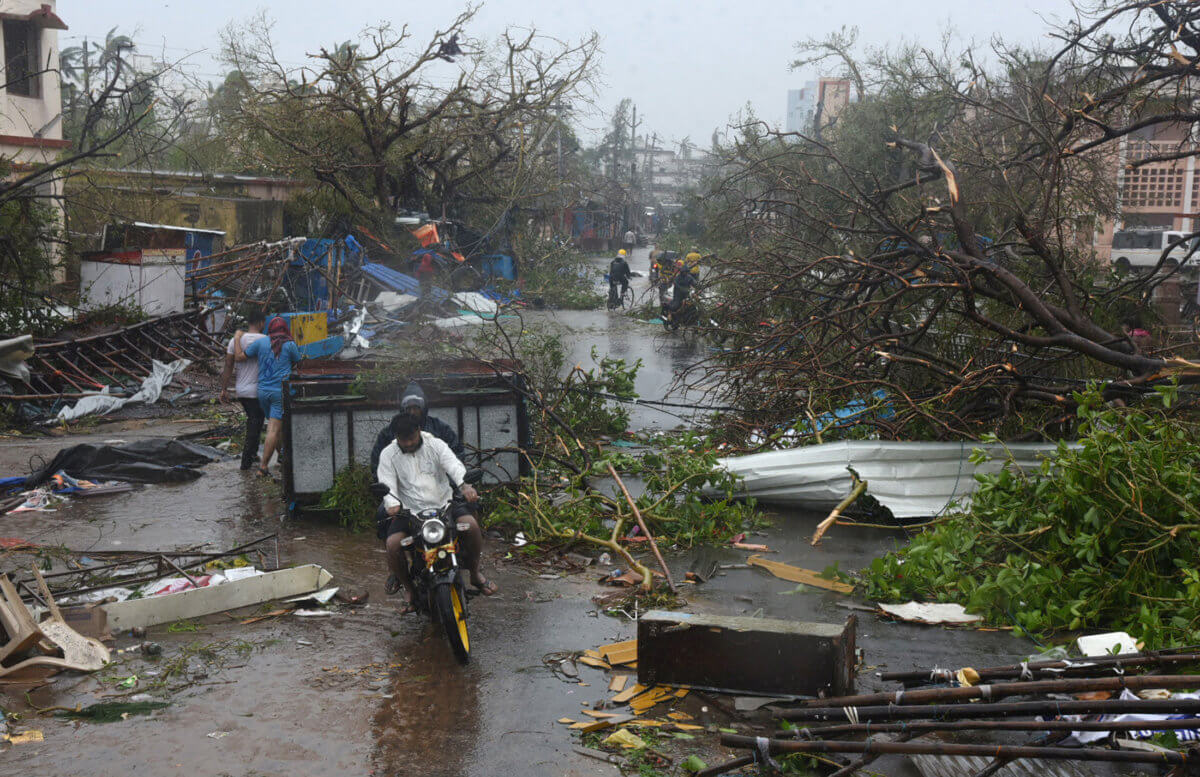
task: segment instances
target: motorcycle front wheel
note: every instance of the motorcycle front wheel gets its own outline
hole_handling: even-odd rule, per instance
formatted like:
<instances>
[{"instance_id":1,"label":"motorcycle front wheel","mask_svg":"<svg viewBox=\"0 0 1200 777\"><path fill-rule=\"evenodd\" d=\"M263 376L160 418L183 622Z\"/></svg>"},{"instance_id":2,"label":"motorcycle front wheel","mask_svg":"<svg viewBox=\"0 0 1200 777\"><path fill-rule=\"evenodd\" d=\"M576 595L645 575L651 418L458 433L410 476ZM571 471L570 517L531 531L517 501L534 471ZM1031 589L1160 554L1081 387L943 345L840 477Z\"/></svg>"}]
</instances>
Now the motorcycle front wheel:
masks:
<instances>
[{"instance_id":1,"label":"motorcycle front wheel","mask_svg":"<svg viewBox=\"0 0 1200 777\"><path fill-rule=\"evenodd\" d=\"M434 593L434 603L437 619L442 625L455 658L462 664L469 664L470 644L466 621L464 604L459 586L448 584L438 585Z\"/></svg>"}]
</instances>

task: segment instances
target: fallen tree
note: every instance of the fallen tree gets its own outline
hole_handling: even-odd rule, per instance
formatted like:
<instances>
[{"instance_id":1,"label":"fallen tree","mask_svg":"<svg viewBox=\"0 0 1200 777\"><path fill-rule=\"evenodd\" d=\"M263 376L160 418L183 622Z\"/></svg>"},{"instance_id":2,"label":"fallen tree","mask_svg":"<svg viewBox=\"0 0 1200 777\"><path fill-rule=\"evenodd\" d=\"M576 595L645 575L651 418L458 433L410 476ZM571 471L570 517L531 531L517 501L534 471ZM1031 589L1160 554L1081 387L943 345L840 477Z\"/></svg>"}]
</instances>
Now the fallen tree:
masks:
<instances>
[{"instance_id":1,"label":"fallen tree","mask_svg":"<svg viewBox=\"0 0 1200 777\"><path fill-rule=\"evenodd\" d=\"M750 427L795 423L798 397L815 397L815 413L828 412L881 390L894 412L870 419L870 432L911 439L978 438L981 434L1058 436L1072 419L1074 393L1089 379L1102 380L1108 395L1133 397L1170 379L1200 380L1193 341L1139 347L1120 328L1128 316L1157 317L1150 301L1158 288L1178 282L1178 267L1195 249L1192 233L1170 243L1153 272L1120 277L1097 258L1091 244L1107 219L1124 217L1123 205L1138 204L1140 186L1200 153L1194 139L1200 67L1200 7L1188 2L1118 2L1080 10L1079 20L1049 31L1055 48L1034 51L997 43L986 66L972 48L932 50L910 47L858 54L846 48L850 39L803 44L802 52L834 53L846 62L863 96L803 133L781 133L752 122L725 152L724 166L707 200L710 237L724 245L709 280L728 292L714 329L726 347L692 369L690 380L709 388L721 404L744 407Z\"/></svg>"}]
</instances>

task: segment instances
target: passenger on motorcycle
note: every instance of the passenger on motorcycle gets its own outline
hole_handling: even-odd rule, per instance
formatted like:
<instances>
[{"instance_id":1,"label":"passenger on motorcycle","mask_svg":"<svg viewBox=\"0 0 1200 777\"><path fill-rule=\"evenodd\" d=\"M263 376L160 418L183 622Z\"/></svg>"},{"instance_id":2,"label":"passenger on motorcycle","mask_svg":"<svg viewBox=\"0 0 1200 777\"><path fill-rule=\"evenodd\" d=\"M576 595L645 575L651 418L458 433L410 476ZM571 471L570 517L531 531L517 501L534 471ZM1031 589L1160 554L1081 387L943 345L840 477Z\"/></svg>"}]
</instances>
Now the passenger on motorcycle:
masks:
<instances>
[{"instance_id":1,"label":"passenger on motorcycle","mask_svg":"<svg viewBox=\"0 0 1200 777\"><path fill-rule=\"evenodd\" d=\"M618 252L618 256L611 261L609 268L609 306L616 306L628 288L631 272L626 259L627 252L623 249Z\"/></svg>"},{"instance_id":2,"label":"passenger on motorcycle","mask_svg":"<svg viewBox=\"0 0 1200 777\"><path fill-rule=\"evenodd\" d=\"M386 518L378 523L377 535L385 540L387 560L390 573L385 589L388 594L395 594L403 587L408 598L402 613L414 612L414 590L402 541L413 531L410 525L416 514L424 510L441 509L452 502L451 482L467 502L476 502L479 497L474 488L464 483L465 467L444 442L428 432L421 432L418 419L405 415L394 422L395 441L382 451L376 475L377 481L388 486L390 492L383 500ZM465 505L454 505L450 518L469 525L460 535L463 566L469 570L471 584L488 596L498 592L498 586L483 576L480 570L483 545L482 533L477 521Z\"/></svg>"},{"instance_id":3,"label":"passenger on motorcycle","mask_svg":"<svg viewBox=\"0 0 1200 777\"><path fill-rule=\"evenodd\" d=\"M697 278L683 260L676 261L672 298L667 305L668 312L674 312L680 309L696 284ZM698 265L699 255L695 254ZM694 255L689 253L689 257Z\"/></svg>"}]
</instances>

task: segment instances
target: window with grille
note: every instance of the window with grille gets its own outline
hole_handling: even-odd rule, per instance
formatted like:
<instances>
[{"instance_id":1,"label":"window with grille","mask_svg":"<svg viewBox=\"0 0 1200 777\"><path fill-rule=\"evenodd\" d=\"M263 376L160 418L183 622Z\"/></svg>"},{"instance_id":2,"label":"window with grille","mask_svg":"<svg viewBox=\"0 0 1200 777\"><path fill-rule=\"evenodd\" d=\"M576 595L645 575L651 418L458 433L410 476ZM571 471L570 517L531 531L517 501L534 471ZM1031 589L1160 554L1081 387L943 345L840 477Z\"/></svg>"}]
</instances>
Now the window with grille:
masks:
<instances>
[{"instance_id":1,"label":"window with grille","mask_svg":"<svg viewBox=\"0 0 1200 777\"><path fill-rule=\"evenodd\" d=\"M3 20L4 61L5 65L4 80L8 94L30 97L40 97L40 79L38 74L40 59L39 45L40 39L39 28L24 20Z\"/></svg>"}]
</instances>

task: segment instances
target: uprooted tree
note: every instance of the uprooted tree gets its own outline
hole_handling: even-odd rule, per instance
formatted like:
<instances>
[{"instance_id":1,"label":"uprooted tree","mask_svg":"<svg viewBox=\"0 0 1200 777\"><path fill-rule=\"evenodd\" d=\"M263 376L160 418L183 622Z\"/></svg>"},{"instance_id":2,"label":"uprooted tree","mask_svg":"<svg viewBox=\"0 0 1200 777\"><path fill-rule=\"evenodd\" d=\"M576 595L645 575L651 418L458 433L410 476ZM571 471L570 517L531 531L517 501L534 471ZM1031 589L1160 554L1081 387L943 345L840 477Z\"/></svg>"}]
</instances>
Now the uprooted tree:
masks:
<instances>
[{"instance_id":1,"label":"uprooted tree","mask_svg":"<svg viewBox=\"0 0 1200 777\"><path fill-rule=\"evenodd\" d=\"M268 25L263 23L226 34L225 57L240 76L240 109L234 117L246 163L307 181L319 211L373 227L387 227L397 212L409 209L490 224L501 221L514 205L529 204L551 193L558 180L555 155L560 105L586 88L597 43L595 35L574 43L561 42L530 30L508 30L496 43L468 38L467 28L476 11L470 7L421 45L407 26L397 29L385 24L365 30L358 40L310 54L310 65L294 69L278 61Z\"/></svg>"},{"instance_id":2,"label":"uprooted tree","mask_svg":"<svg viewBox=\"0 0 1200 777\"><path fill-rule=\"evenodd\" d=\"M1103 220L1122 215L1122 200L1143 167L1167 164L1182 170L1188 158L1199 155L1194 129L1200 117L1200 6L1186 2L1109 2L1079 9L1079 20L1051 32L1052 50L1031 51L996 43L987 66L966 50L905 48L855 54L852 33L800 45L801 60L841 59L862 99L818 118L820 132L785 134L748 124L726 154L722 177L709 196L708 224L726 249L713 277L727 301L712 318L726 348L694 368L691 377L731 403L751 410L755 427L814 417L859 398L881 397L888 407L871 416L878 432L890 436L951 438L1043 427L1068 417L1074 391L1088 378L1105 381L1108 395L1136 392L1172 376L1194 382L1200 370L1183 349L1138 347L1120 331L1122 318L1150 311L1155 288L1179 281L1178 264L1195 249L1189 235L1164 250L1155 272L1123 277L1095 259L1091 244Z\"/></svg>"}]
</instances>

